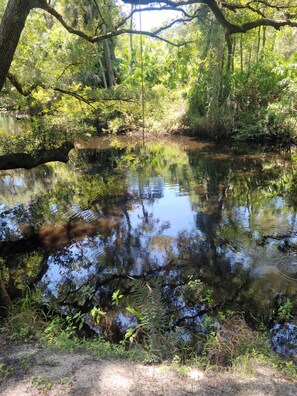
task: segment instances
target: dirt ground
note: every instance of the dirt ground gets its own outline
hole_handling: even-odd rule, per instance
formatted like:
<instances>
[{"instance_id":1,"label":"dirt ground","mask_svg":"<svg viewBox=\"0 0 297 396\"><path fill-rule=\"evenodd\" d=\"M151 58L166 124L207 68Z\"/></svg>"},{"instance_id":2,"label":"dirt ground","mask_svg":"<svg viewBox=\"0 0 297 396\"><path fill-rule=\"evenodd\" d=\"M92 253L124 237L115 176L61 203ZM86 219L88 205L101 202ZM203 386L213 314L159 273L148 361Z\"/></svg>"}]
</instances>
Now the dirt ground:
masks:
<instances>
[{"instance_id":1,"label":"dirt ground","mask_svg":"<svg viewBox=\"0 0 297 396\"><path fill-rule=\"evenodd\" d=\"M86 396L102 395L106 396L145 395L183 395L216 396L221 395L244 396L248 395L259 396L270 395L297 396L297 382L285 377L284 375L265 366L255 366L251 363L249 370L250 374L223 372L204 371L194 368L184 372L166 364L160 365L153 365L133 364L124 360L100 359L87 354L79 353L58 353L29 345L18 345L1 341L0 349L0 368L1 363L5 365L5 369L0 370L0 396L33 396L38 395L55 396L59 395Z\"/></svg>"}]
</instances>

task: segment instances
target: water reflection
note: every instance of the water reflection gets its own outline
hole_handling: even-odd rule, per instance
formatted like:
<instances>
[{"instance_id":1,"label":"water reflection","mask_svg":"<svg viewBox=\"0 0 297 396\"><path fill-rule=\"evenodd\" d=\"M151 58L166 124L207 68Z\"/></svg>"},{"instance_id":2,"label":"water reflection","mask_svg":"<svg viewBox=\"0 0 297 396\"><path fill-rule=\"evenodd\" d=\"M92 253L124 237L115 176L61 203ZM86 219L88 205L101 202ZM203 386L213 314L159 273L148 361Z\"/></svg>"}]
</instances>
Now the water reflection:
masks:
<instances>
[{"instance_id":1,"label":"water reflection","mask_svg":"<svg viewBox=\"0 0 297 396\"><path fill-rule=\"evenodd\" d=\"M274 297L277 293L286 295L296 303L296 258L294 249L296 237L296 207L294 201L296 173L295 165L288 155L265 154L259 155L236 155L230 152L223 152L211 145L183 139L180 143L168 141L148 144L144 147L130 145L125 148L108 148L105 140L103 151L92 142L92 148L82 147L67 165L57 164L46 165L31 171L2 172L0 188L1 253L9 269L6 278L10 296L16 296L25 283L31 285L37 282L42 286L45 298L69 311L79 311L88 314L95 305L110 313L114 321L119 321L119 317L126 318L125 304L130 301L135 281L143 280L160 282L168 313L174 320L175 325L199 328L203 315L213 306L241 309L266 321L275 313ZM112 293L119 289L125 297L117 308L112 303ZM21 255L14 255L16 243L22 244ZM211 299L206 297L210 286L214 290ZM24 225L30 226L31 235L24 233ZM35 249L30 245L31 238L38 242Z\"/></svg>"},{"instance_id":2,"label":"water reflection","mask_svg":"<svg viewBox=\"0 0 297 396\"><path fill-rule=\"evenodd\" d=\"M11 113L4 112L0 112L0 131L5 134L8 135L18 135L23 132L27 131L30 125L30 122L26 115L23 114L19 112L9 112Z\"/></svg>"}]
</instances>

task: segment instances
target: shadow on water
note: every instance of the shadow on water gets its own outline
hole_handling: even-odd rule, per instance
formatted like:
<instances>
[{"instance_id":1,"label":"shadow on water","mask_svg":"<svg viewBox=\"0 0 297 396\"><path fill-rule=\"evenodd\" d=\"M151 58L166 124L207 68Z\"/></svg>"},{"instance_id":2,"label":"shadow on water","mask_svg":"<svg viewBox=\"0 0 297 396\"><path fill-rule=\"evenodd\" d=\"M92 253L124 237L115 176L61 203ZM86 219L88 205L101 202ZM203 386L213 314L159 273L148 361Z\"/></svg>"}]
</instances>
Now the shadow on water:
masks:
<instances>
[{"instance_id":1,"label":"shadow on water","mask_svg":"<svg viewBox=\"0 0 297 396\"><path fill-rule=\"evenodd\" d=\"M0 252L3 264L1 288L2 301L20 296L25 285L31 287L37 284L42 289L45 301L49 301L65 313L83 312L91 325L117 341L136 318L125 309L133 303L133 296L139 285L158 285L167 316L172 318L173 324L196 332L201 330L204 315L223 309L243 310L250 321L256 319L268 323L275 316L283 298L290 298L296 306L297 292L296 288L297 274L296 262L297 240L296 207L297 177L296 166L289 154L252 154L236 155L207 143L196 142L187 138L155 142L140 147L126 141L124 146L109 147L106 141L95 140L79 145L69 164L50 163L28 171L22 170L1 172L0 189ZM95 323L89 312L96 306L108 313ZM114 303L113 295L118 289L122 297L118 304Z\"/></svg>"}]
</instances>

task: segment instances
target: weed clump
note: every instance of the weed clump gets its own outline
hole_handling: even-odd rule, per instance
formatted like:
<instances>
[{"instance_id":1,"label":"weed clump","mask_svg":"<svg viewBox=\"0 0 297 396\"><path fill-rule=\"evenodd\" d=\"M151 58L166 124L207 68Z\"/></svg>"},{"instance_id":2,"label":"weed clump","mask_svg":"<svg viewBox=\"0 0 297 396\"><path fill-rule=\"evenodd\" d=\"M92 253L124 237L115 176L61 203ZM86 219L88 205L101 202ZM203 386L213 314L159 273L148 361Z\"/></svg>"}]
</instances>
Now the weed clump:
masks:
<instances>
[{"instance_id":1,"label":"weed clump","mask_svg":"<svg viewBox=\"0 0 297 396\"><path fill-rule=\"evenodd\" d=\"M251 329L247 324L244 318L241 314L235 314L228 318L221 324L221 328L217 331L215 336L208 339L204 346L204 355L211 364L224 367L231 366L238 357L251 353L257 350L267 350L268 346L262 334Z\"/></svg>"}]
</instances>

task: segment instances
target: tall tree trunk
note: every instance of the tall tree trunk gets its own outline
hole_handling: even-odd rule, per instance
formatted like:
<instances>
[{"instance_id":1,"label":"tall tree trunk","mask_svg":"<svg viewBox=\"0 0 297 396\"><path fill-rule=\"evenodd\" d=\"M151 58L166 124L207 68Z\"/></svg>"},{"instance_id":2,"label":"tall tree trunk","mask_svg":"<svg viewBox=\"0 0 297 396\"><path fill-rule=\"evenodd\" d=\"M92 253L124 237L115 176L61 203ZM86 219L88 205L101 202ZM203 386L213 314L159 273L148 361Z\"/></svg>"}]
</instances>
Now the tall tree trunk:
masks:
<instances>
[{"instance_id":1,"label":"tall tree trunk","mask_svg":"<svg viewBox=\"0 0 297 396\"><path fill-rule=\"evenodd\" d=\"M223 30L219 24L215 21L213 22L212 37L212 50L209 69L208 72L209 76L208 91L208 107L206 116L207 122L207 126L208 132L211 137L217 138L220 134L221 112L220 106L222 97L223 73L222 67L224 60L224 53L225 35Z\"/></svg>"},{"instance_id":2,"label":"tall tree trunk","mask_svg":"<svg viewBox=\"0 0 297 396\"><path fill-rule=\"evenodd\" d=\"M107 77L108 85L109 88L113 87L115 84L115 80L113 68L111 58L110 50L108 40L104 40L103 42L104 56L104 61L105 61Z\"/></svg>"},{"instance_id":3,"label":"tall tree trunk","mask_svg":"<svg viewBox=\"0 0 297 396\"><path fill-rule=\"evenodd\" d=\"M3 87L12 61L22 32L24 28L26 21L28 15L33 5L33 2L29 0L9 0L2 19L0 26L0 92Z\"/></svg>"},{"instance_id":4,"label":"tall tree trunk","mask_svg":"<svg viewBox=\"0 0 297 396\"><path fill-rule=\"evenodd\" d=\"M261 26L259 26L258 31L257 49L257 58L258 60L260 55L261 39Z\"/></svg>"},{"instance_id":5,"label":"tall tree trunk","mask_svg":"<svg viewBox=\"0 0 297 396\"><path fill-rule=\"evenodd\" d=\"M233 45L235 45L230 35L228 34L229 33L225 34L225 39L227 50L227 60L225 69L224 67L224 56L222 59L222 68L221 73L223 77L221 82L222 86L221 85L220 102L220 107L227 99L231 91L231 75L233 63Z\"/></svg>"},{"instance_id":6,"label":"tall tree trunk","mask_svg":"<svg viewBox=\"0 0 297 396\"><path fill-rule=\"evenodd\" d=\"M241 34L240 37L240 65L241 73L243 73L243 34Z\"/></svg>"},{"instance_id":7,"label":"tall tree trunk","mask_svg":"<svg viewBox=\"0 0 297 396\"><path fill-rule=\"evenodd\" d=\"M109 40L105 39L107 40L103 40L104 59L106 68L107 77L108 87L110 88L114 86L115 84L115 79L113 67L112 62L111 53L109 45ZM103 32L106 33L106 27L104 24L103 28Z\"/></svg>"},{"instance_id":8,"label":"tall tree trunk","mask_svg":"<svg viewBox=\"0 0 297 396\"><path fill-rule=\"evenodd\" d=\"M101 60L99 56L99 62L101 73L103 84L104 88L107 89L108 87L105 74L105 71Z\"/></svg>"},{"instance_id":9,"label":"tall tree trunk","mask_svg":"<svg viewBox=\"0 0 297 396\"><path fill-rule=\"evenodd\" d=\"M265 45L266 41L266 28L264 25L263 30L262 45L262 52L264 52Z\"/></svg>"}]
</instances>

